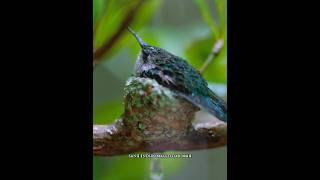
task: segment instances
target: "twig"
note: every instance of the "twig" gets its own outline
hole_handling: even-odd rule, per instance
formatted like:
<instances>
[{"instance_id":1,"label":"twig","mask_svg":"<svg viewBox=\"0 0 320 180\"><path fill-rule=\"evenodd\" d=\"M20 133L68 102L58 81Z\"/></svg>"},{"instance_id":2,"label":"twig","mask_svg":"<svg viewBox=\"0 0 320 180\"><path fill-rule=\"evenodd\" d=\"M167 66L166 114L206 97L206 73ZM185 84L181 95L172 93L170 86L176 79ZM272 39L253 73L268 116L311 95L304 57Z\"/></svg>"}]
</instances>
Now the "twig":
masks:
<instances>
[{"instance_id":1,"label":"twig","mask_svg":"<svg viewBox=\"0 0 320 180\"><path fill-rule=\"evenodd\" d=\"M207 149L222 147L226 145L227 141L227 127L226 123L222 122L218 124L213 123L200 125L203 129L194 130L190 131L190 134L179 140L173 142L168 139L168 141L146 143L142 141L137 141L132 137L128 136L123 132L113 128L114 125L94 125L93 137L93 155L100 156L112 156L125 154L139 152L158 152L175 150L176 151L185 151ZM116 133L111 133L110 130L111 128Z\"/></svg>"},{"instance_id":2,"label":"twig","mask_svg":"<svg viewBox=\"0 0 320 180\"><path fill-rule=\"evenodd\" d=\"M215 58L220 52L224 44L223 40L221 39L219 39L214 45L208 56L205 61L203 65L200 69L199 72L202 74L209 65Z\"/></svg>"},{"instance_id":3,"label":"twig","mask_svg":"<svg viewBox=\"0 0 320 180\"><path fill-rule=\"evenodd\" d=\"M193 150L206 149L225 146L227 141L227 124L206 113L199 112L199 109L185 100L181 99L168 89L160 85L154 80L146 78L132 78L128 80L125 89L125 97L124 101L125 107L125 111L121 118L117 119L114 124L108 125L93 125L93 154L99 156L110 156L138 152L159 152L171 150Z\"/></svg>"},{"instance_id":4,"label":"twig","mask_svg":"<svg viewBox=\"0 0 320 180\"><path fill-rule=\"evenodd\" d=\"M128 13L124 20L122 22L120 26L113 36L96 50L93 55L93 67L95 67L95 66L98 62L111 48L117 41L120 37L122 33L123 33L133 20L136 14L144 1L145 0L140 0Z\"/></svg>"}]
</instances>

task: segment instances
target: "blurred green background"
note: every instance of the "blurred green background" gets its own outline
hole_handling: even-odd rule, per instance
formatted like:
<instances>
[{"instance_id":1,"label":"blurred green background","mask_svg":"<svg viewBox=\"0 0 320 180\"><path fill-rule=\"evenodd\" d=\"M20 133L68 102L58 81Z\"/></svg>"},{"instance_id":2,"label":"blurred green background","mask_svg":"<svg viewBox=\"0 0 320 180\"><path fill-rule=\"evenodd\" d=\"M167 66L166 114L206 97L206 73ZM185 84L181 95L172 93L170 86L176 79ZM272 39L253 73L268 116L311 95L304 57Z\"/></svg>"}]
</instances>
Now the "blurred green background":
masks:
<instances>
[{"instance_id":1,"label":"blurred green background","mask_svg":"<svg viewBox=\"0 0 320 180\"><path fill-rule=\"evenodd\" d=\"M144 0L135 13L129 26L135 31L148 43L165 49L174 54L184 58L195 67L199 69L203 64L217 39L224 39L224 46L220 53L209 66L203 75L208 82L210 88L220 96L226 98L227 92L226 84L227 76L227 0ZM127 79L133 72L133 67L139 51L139 45L130 33L124 30L100 60L94 71L93 78L93 108L94 112L93 123L98 124L112 123L123 111L123 106L122 102L124 85ZM164 180L195 179L227 180L227 163L226 148L218 148L218 149L184 152L182 153L192 153L192 158L184 159L161 159L164 170ZM99 49L103 44L111 39L121 26L122 22L127 18L129 12L138 4L140 0L93 0L94 9L93 14L94 49ZM93 162L93 166L94 180L133 180L150 179L149 174L150 159L133 159L124 154L123 156L107 157L94 157ZM181 153L179 152L166 152L169 153Z\"/></svg>"}]
</instances>

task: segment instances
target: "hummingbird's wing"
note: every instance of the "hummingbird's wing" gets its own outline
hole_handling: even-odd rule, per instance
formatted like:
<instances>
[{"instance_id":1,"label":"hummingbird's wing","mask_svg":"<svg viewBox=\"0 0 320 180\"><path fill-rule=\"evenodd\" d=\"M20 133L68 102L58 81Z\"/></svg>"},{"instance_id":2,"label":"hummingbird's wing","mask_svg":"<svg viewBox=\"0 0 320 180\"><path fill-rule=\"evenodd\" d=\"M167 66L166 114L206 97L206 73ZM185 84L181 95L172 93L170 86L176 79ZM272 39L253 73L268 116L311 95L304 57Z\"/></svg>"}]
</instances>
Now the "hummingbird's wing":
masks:
<instances>
[{"instance_id":1,"label":"hummingbird's wing","mask_svg":"<svg viewBox=\"0 0 320 180\"><path fill-rule=\"evenodd\" d=\"M218 118L223 121L227 122L227 107L225 102L213 92L209 89L206 82L196 70L184 60L180 59L175 59L169 58L175 62L169 62L163 63L163 60L159 61L154 68L142 72L141 75L143 77L147 77L156 80L160 84L168 88L195 105L205 110Z\"/></svg>"}]
</instances>

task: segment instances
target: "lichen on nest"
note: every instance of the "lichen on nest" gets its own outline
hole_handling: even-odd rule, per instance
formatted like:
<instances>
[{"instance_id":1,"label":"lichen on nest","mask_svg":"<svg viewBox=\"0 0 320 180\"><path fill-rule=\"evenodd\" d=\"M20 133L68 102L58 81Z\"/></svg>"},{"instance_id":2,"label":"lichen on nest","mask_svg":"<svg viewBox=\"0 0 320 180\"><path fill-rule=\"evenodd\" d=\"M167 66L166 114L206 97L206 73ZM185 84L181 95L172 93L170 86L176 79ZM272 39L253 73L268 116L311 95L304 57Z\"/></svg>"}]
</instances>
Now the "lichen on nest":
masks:
<instances>
[{"instance_id":1,"label":"lichen on nest","mask_svg":"<svg viewBox=\"0 0 320 180\"><path fill-rule=\"evenodd\" d=\"M189 128L194 117L195 112L199 110L199 109L187 101L181 98L169 89L159 84L154 80L148 78L130 77L127 82L124 90L125 92L124 97L125 101L125 112L123 118L123 122L138 139L143 139L146 143L150 142L165 141L174 141L186 135Z\"/></svg>"}]
</instances>

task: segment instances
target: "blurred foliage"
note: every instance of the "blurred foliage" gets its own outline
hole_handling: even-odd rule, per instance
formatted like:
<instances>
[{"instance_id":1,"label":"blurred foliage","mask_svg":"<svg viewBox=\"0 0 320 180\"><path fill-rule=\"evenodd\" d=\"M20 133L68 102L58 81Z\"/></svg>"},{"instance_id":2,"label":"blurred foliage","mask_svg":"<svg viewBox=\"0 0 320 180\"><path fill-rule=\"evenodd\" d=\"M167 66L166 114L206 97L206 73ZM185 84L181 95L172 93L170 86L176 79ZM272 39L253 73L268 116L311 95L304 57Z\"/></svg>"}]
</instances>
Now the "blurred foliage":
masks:
<instances>
[{"instance_id":1,"label":"blurred foliage","mask_svg":"<svg viewBox=\"0 0 320 180\"><path fill-rule=\"evenodd\" d=\"M99 106L94 112L94 123L99 124L110 124L114 122L115 120L116 119L120 117L120 116L124 111L122 102L116 101L108 101L108 102L104 104Z\"/></svg>"},{"instance_id":2,"label":"blurred foliage","mask_svg":"<svg viewBox=\"0 0 320 180\"><path fill-rule=\"evenodd\" d=\"M182 5L185 1L179 0L182 4L170 3L176 0L145 0L130 23L130 27L140 34L143 39L150 44L166 49L171 52L184 58L197 69L201 67L209 54L215 42L219 39L223 39L224 45L220 53L208 67L203 75L213 88L216 84L217 89L221 89L225 91L226 88L220 88L221 85L225 87L227 79L227 21L226 17L227 9L227 4L226 0L188 0L197 11L187 12L188 17L184 17L188 23L190 17L195 16L199 16L199 24L190 24L186 23L182 26L165 24L165 21L177 18L171 17L159 20L159 17L170 11L172 12L171 16L175 16L175 8L178 17L178 9L184 8ZM118 30L121 24L128 14L128 12L141 0L93 0L93 35L94 39L93 43L94 49L98 48L104 43L108 41ZM93 162L93 168L94 180L104 180L149 179L149 173L150 159L132 159L125 155L124 156L108 157L94 157ZM123 56L135 60L140 48L136 41L131 34L124 31L113 46L107 52L102 59L104 64L108 64L116 54L127 52L130 53ZM93 121L97 124L110 124L123 113L123 101L107 100L105 102L94 108L94 114ZM161 159L164 169L164 179L177 171L187 161L184 159ZM118 68L121 72L124 68L122 63L118 66L112 62L112 69ZM170 4L165 7L167 8L174 4L173 10L162 9L164 3ZM156 25L150 23L156 21ZM153 19L156 15L158 19ZM108 87L113 86L108 83ZM121 57L116 60L122 60ZM113 88L109 88L111 92Z\"/></svg>"},{"instance_id":3,"label":"blurred foliage","mask_svg":"<svg viewBox=\"0 0 320 180\"><path fill-rule=\"evenodd\" d=\"M130 158L126 155L115 157L107 158L110 160L106 162L104 157L94 157L94 162L93 166L94 168L93 172L94 176L93 179L118 180L128 180L149 179L150 171L150 164L151 158ZM164 175L165 177L173 173L184 163L185 159L167 159L164 158L160 159L163 169ZM173 152L165 152L168 154Z\"/></svg>"},{"instance_id":4,"label":"blurred foliage","mask_svg":"<svg viewBox=\"0 0 320 180\"><path fill-rule=\"evenodd\" d=\"M186 51L187 59L189 59L191 64L198 69L202 66L213 46L213 42L215 42L216 38L210 34L205 37L197 39L188 47L187 46ZM227 65L226 60L227 52L227 48L225 48L225 44L220 53L214 60L207 68L203 75L206 80L216 82L222 83L226 83L227 78L226 75Z\"/></svg>"},{"instance_id":5,"label":"blurred foliage","mask_svg":"<svg viewBox=\"0 0 320 180\"><path fill-rule=\"evenodd\" d=\"M99 48L102 44L110 39L118 30L121 24L128 15L130 10L134 8L140 0L94 0L94 21L93 19L94 24L93 29L94 35L94 40L93 45L94 49ZM144 25L145 23L149 21L152 16L152 14L155 10L160 4L162 0L146 0L141 6L138 10L133 20L129 25L134 29L138 29ZM123 34L117 41L110 50L109 50L104 59L109 59L107 58L111 56L121 48L124 47L131 38L131 35L127 33L123 33ZM105 5L105 8L100 8L99 5Z\"/></svg>"},{"instance_id":6,"label":"blurred foliage","mask_svg":"<svg viewBox=\"0 0 320 180\"><path fill-rule=\"evenodd\" d=\"M209 7L206 2L205 0L194 0L196 4L199 8L204 21L207 23L213 34L216 39L219 36L220 32L217 24L212 17L210 11Z\"/></svg>"},{"instance_id":7,"label":"blurred foliage","mask_svg":"<svg viewBox=\"0 0 320 180\"><path fill-rule=\"evenodd\" d=\"M196 5L198 6L201 12L203 20L206 22L211 31L205 36L194 40L194 42L189 45L186 49L186 55L191 64L198 69L202 66L208 55L213 47L215 42L219 39L223 39L224 45L220 53L208 67L203 75L206 80L216 82L222 83L226 83L227 79L227 35L226 31L227 27L226 15L227 11L227 7L226 0L215 0L215 5L218 18L219 22L215 21L213 17L211 16L208 4L205 0L194 0Z\"/></svg>"}]
</instances>

